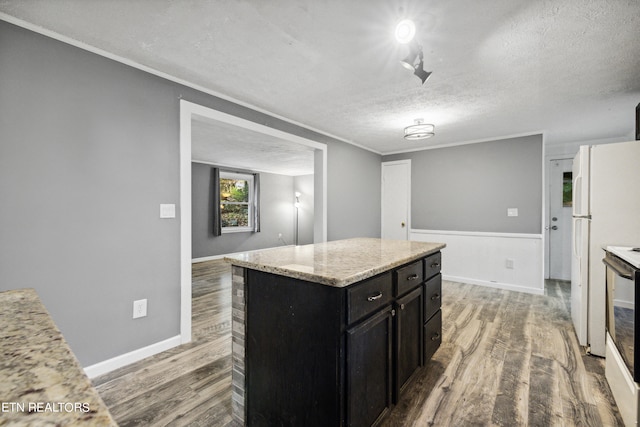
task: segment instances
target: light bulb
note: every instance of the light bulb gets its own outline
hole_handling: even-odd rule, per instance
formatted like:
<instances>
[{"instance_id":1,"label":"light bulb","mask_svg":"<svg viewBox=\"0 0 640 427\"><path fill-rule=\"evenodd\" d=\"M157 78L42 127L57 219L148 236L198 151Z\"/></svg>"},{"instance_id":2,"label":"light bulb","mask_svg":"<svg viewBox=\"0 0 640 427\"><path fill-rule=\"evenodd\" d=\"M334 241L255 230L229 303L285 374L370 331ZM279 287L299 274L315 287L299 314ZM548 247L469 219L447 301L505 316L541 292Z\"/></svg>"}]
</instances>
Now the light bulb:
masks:
<instances>
[{"instance_id":1,"label":"light bulb","mask_svg":"<svg viewBox=\"0 0 640 427\"><path fill-rule=\"evenodd\" d=\"M398 42L402 44L409 43L414 37L416 32L416 28L414 22L409 19L404 19L399 22L396 27L395 32L395 37Z\"/></svg>"}]
</instances>

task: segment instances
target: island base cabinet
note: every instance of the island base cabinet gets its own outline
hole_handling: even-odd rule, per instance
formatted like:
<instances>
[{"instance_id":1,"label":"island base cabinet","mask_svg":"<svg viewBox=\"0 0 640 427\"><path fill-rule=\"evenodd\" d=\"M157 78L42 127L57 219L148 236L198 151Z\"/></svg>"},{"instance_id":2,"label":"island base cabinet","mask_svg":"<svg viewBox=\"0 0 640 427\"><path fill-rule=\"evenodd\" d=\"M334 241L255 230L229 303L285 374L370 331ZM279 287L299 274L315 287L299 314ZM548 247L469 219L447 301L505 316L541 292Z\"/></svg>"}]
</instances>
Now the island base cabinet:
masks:
<instances>
[{"instance_id":1,"label":"island base cabinet","mask_svg":"<svg viewBox=\"0 0 640 427\"><path fill-rule=\"evenodd\" d=\"M440 345L442 317L440 307L441 277L435 270L439 267L439 258L432 256L404 264L344 287L336 287L247 268L243 273L244 289L236 297L244 299L244 323L235 323L234 359L242 357L245 366L240 366L236 390L242 395L244 406L241 421L250 426L304 426L366 427L378 425L400 398L402 392L420 366L430 359ZM426 261L431 270L424 269Z\"/></svg>"},{"instance_id":2,"label":"island base cabinet","mask_svg":"<svg viewBox=\"0 0 640 427\"><path fill-rule=\"evenodd\" d=\"M395 348L396 352L396 383L394 393L394 402L398 402L402 390L415 371L422 365L423 351L423 327L424 323L423 318L422 287L419 287L400 299L398 299L395 305L396 309L396 344Z\"/></svg>"},{"instance_id":3,"label":"island base cabinet","mask_svg":"<svg viewBox=\"0 0 640 427\"><path fill-rule=\"evenodd\" d=\"M424 360L427 361L432 357L441 344L442 338L442 313L439 309L428 322L425 323L424 328Z\"/></svg>"},{"instance_id":4,"label":"island base cabinet","mask_svg":"<svg viewBox=\"0 0 640 427\"><path fill-rule=\"evenodd\" d=\"M393 330L392 311L390 306L347 332L347 425L354 427L366 427L377 424L381 420L392 405L392 342Z\"/></svg>"},{"instance_id":5,"label":"island base cabinet","mask_svg":"<svg viewBox=\"0 0 640 427\"><path fill-rule=\"evenodd\" d=\"M340 359L342 340L340 336L342 328L342 299L340 291L330 287L266 273L248 270L247 278L246 385L246 425L251 426L289 426L320 427L340 425L343 395L340 391L342 365Z\"/></svg>"}]
</instances>

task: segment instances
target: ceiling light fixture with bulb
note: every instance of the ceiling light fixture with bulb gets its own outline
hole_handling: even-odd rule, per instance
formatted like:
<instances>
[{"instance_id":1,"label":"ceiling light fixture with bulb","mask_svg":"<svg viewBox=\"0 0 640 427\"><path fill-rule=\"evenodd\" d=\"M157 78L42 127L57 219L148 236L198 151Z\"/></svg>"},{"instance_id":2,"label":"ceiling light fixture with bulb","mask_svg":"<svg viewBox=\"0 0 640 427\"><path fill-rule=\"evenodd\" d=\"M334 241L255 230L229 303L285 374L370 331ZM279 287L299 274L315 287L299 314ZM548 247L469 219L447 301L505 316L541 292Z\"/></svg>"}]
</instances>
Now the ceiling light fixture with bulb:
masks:
<instances>
[{"instance_id":1,"label":"ceiling light fixture with bulb","mask_svg":"<svg viewBox=\"0 0 640 427\"><path fill-rule=\"evenodd\" d=\"M401 64L419 78L423 85L432 73L424 70L423 54L421 46L414 40L416 32L416 27L414 22L408 19L404 19L397 24L395 32L395 38L400 44L409 44L409 54L401 60Z\"/></svg>"},{"instance_id":2,"label":"ceiling light fixture with bulb","mask_svg":"<svg viewBox=\"0 0 640 427\"><path fill-rule=\"evenodd\" d=\"M414 120L414 124L409 126L405 127L404 132L404 138L408 140L417 140L426 139L435 136L435 126L432 124L425 124L423 119L419 118Z\"/></svg>"}]
</instances>

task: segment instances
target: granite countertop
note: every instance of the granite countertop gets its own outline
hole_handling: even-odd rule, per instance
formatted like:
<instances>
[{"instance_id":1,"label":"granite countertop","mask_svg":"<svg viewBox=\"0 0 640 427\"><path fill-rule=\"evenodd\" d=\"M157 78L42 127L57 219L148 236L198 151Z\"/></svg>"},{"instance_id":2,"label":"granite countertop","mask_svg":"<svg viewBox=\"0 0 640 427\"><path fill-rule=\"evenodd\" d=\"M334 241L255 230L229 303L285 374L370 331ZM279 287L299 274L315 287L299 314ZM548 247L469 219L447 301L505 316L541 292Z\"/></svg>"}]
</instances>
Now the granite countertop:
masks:
<instances>
[{"instance_id":1,"label":"granite countertop","mask_svg":"<svg viewBox=\"0 0 640 427\"><path fill-rule=\"evenodd\" d=\"M234 265L336 287L343 287L436 252L445 247L442 243L421 242L398 240L386 240L371 238L355 238L301 246L292 246L242 253L224 258Z\"/></svg>"},{"instance_id":2,"label":"granite countertop","mask_svg":"<svg viewBox=\"0 0 640 427\"><path fill-rule=\"evenodd\" d=\"M606 246L605 250L612 253L616 255L630 264L637 268L640 268L640 252L633 250L638 248L630 247L610 246Z\"/></svg>"},{"instance_id":3,"label":"granite countertop","mask_svg":"<svg viewBox=\"0 0 640 427\"><path fill-rule=\"evenodd\" d=\"M51 425L116 426L106 406L86 375L33 288L0 292L0 425L22 426Z\"/></svg>"}]
</instances>

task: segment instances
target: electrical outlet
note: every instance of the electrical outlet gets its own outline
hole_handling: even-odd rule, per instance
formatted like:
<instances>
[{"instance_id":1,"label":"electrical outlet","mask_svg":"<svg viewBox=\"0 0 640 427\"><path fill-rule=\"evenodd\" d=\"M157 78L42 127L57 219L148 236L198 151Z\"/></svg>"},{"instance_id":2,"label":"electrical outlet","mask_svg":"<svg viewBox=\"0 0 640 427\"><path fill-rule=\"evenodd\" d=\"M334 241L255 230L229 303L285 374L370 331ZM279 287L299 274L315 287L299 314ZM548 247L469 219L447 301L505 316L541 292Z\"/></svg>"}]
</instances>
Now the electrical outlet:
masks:
<instances>
[{"instance_id":1,"label":"electrical outlet","mask_svg":"<svg viewBox=\"0 0 640 427\"><path fill-rule=\"evenodd\" d=\"M137 300L133 302L133 317L134 319L147 316L147 299L143 299L141 300Z\"/></svg>"},{"instance_id":2,"label":"electrical outlet","mask_svg":"<svg viewBox=\"0 0 640 427\"><path fill-rule=\"evenodd\" d=\"M506 259L506 268L509 269L514 269L514 260L512 259Z\"/></svg>"}]
</instances>

